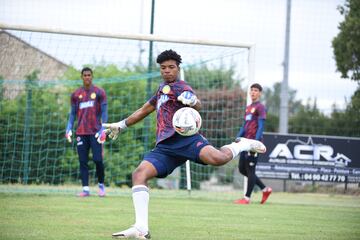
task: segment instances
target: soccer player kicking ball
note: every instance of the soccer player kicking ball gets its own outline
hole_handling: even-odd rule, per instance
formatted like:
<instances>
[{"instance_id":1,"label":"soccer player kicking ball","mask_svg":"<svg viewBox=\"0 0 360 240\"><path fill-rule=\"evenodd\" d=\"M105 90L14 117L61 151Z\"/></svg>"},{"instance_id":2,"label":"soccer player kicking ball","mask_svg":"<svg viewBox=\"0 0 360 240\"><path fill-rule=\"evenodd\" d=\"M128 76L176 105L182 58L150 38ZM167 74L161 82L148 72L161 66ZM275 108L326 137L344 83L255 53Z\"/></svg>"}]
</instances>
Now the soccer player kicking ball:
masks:
<instances>
[{"instance_id":1,"label":"soccer player kicking ball","mask_svg":"<svg viewBox=\"0 0 360 240\"><path fill-rule=\"evenodd\" d=\"M177 110L183 107L190 106L199 111L201 106L201 102L196 96L193 90L186 82L179 79L181 56L172 50L167 50L158 55L157 62L160 66L160 72L163 80L154 96L153 96L140 108L125 119L116 123L103 124L109 137L114 140L116 139L119 133L128 127L135 124L156 110L157 116L156 145L154 149L144 155L144 159L134 171L132 175L132 193L133 203L135 210L135 224L126 230L111 234L115 238L124 238L150 239L148 223L149 190L147 186L148 181L153 178L164 178L170 174L177 167L189 160L199 164L219 166L225 164L233 159L242 151L251 151L263 153L267 150L261 142L255 140L242 138L239 142L234 142L224 146L219 150L212 146L202 135L197 134L190 136L182 136L176 133L172 125L172 117Z\"/></svg>"}]
</instances>

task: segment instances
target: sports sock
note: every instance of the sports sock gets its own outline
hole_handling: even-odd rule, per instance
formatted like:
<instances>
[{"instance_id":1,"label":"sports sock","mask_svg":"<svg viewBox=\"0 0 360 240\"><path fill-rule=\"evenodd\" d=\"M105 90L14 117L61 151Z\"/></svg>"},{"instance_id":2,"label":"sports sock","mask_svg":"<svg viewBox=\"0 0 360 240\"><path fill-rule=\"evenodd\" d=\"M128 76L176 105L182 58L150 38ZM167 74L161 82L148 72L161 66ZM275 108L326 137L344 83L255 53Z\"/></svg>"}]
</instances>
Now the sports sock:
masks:
<instances>
[{"instance_id":1,"label":"sports sock","mask_svg":"<svg viewBox=\"0 0 360 240\"><path fill-rule=\"evenodd\" d=\"M233 142L230 144L222 146L230 149L233 155L233 160L240 152L244 151L248 151L250 148L249 143L247 142L242 141L238 142Z\"/></svg>"},{"instance_id":2,"label":"sports sock","mask_svg":"<svg viewBox=\"0 0 360 240\"><path fill-rule=\"evenodd\" d=\"M90 188L89 190L89 186L83 186L83 191L88 192L89 192Z\"/></svg>"},{"instance_id":3,"label":"sports sock","mask_svg":"<svg viewBox=\"0 0 360 240\"><path fill-rule=\"evenodd\" d=\"M147 232L148 230L148 214L149 194L149 189L144 185L136 185L132 187L132 192L133 202L135 210L135 220L136 218L135 224L136 228L143 232Z\"/></svg>"}]
</instances>

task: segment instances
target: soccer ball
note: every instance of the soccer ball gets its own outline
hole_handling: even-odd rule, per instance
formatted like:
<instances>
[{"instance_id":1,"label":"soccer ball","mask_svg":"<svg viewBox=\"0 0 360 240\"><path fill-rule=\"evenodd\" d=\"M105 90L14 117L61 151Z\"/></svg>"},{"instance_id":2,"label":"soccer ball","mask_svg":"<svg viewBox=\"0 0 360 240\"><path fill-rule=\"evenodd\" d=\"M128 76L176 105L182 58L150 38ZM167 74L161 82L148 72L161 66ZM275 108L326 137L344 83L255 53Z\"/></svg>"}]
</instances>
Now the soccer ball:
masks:
<instances>
[{"instance_id":1,"label":"soccer ball","mask_svg":"<svg viewBox=\"0 0 360 240\"><path fill-rule=\"evenodd\" d=\"M198 111L192 108L188 107L183 107L176 111L174 115L172 120L173 126L176 132L181 135L184 136L191 136L195 134L199 131L200 128L202 123L202 119Z\"/></svg>"}]
</instances>

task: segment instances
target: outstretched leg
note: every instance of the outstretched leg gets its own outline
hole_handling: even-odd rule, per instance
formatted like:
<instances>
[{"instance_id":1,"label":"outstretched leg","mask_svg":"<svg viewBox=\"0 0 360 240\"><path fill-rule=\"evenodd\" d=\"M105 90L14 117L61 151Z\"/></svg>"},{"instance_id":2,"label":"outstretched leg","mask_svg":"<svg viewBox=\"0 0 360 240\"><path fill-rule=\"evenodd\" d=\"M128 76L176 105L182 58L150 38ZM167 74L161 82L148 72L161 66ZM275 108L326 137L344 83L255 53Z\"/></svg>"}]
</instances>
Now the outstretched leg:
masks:
<instances>
[{"instance_id":1,"label":"outstretched leg","mask_svg":"<svg viewBox=\"0 0 360 240\"><path fill-rule=\"evenodd\" d=\"M259 141L251 139L241 138L240 142L233 142L220 148L219 150L212 146L208 145L201 149L199 156L202 161L207 164L217 166L223 165L235 158L239 153L243 151L247 151L262 152L262 153L266 152L266 148L264 144Z\"/></svg>"}]
</instances>

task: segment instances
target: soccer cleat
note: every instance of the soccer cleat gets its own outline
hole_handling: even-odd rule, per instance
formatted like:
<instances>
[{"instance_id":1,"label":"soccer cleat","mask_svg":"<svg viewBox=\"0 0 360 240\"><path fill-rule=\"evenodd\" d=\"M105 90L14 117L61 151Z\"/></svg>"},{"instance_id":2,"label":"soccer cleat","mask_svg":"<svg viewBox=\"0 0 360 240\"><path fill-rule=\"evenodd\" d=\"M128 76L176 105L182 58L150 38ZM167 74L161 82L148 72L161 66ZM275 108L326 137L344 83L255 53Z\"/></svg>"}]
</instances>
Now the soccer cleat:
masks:
<instances>
[{"instance_id":1,"label":"soccer cleat","mask_svg":"<svg viewBox=\"0 0 360 240\"><path fill-rule=\"evenodd\" d=\"M113 233L112 236L112 237L116 238L125 239L129 238L142 239L150 239L151 237L149 232L142 232L139 230L134 226L133 226L128 229L120 232Z\"/></svg>"},{"instance_id":2,"label":"soccer cleat","mask_svg":"<svg viewBox=\"0 0 360 240\"><path fill-rule=\"evenodd\" d=\"M266 148L264 144L261 142L257 140L244 138L242 138L241 137L240 142L245 142L249 144L249 151L257 152L258 153L264 153L266 152Z\"/></svg>"},{"instance_id":3,"label":"soccer cleat","mask_svg":"<svg viewBox=\"0 0 360 240\"><path fill-rule=\"evenodd\" d=\"M103 184L99 184L98 195L100 197L105 197L106 193L105 192L105 186Z\"/></svg>"},{"instance_id":4,"label":"soccer cleat","mask_svg":"<svg viewBox=\"0 0 360 240\"><path fill-rule=\"evenodd\" d=\"M261 203L262 204L264 204L272 192L272 188L268 187L267 187L265 192L263 192Z\"/></svg>"},{"instance_id":5,"label":"soccer cleat","mask_svg":"<svg viewBox=\"0 0 360 240\"><path fill-rule=\"evenodd\" d=\"M250 200L246 199L247 198L244 198L236 200L233 202L236 204L250 204Z\"/></svg>"},{"instance_id":6,"label":"soccer cleat","mask_svg":"<svg viewBox=\"0 0 360 240\"><path fill-rule=\"evenodd\" d=\"M76 196L81 197L86 197L90 196L90 192L88 191L83 191L81 192Z\"/></svg>"}]
</instances>

